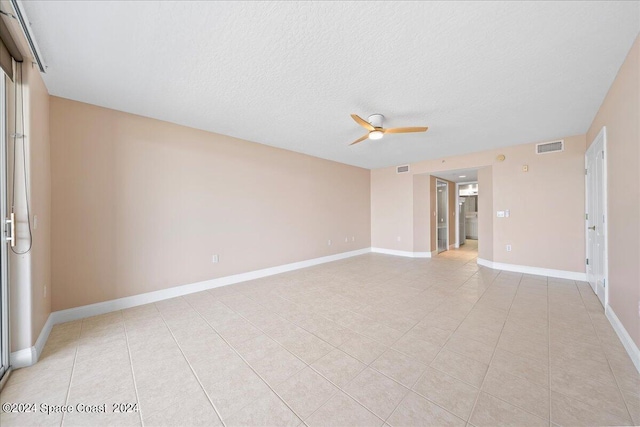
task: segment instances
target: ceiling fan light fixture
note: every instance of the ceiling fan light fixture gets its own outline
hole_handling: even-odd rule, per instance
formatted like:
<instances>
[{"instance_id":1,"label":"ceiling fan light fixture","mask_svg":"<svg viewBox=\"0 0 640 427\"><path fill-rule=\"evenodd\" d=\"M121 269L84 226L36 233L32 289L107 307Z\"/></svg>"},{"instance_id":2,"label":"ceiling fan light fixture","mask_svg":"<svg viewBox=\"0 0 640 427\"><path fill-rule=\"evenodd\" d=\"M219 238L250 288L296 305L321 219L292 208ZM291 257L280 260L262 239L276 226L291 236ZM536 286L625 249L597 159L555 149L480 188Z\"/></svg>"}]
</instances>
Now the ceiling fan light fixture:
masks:
<instances>
[{"instance_id":1,"label":"ceiling fan light fixture","mask_svg":"<svg viewBox=\"0 0 640 427\"><path fill-rule=\"evenodd\" d=\"M372 130L374 131L370 131L368 137L373 140L378 140L382 138L384 134L382 131L376 130Z\"/></svg>"},{"instance_id":2,"label":"ceiling fan light fixture","mask_svg":"<svg viewBox=\"0 0 640 427\"><path fill-rule=\"evenodd\" d=\"M365 134L350 144L351 145L357 144L367 139L376 140L383 138L384 134L390 133L391 134L411 133L418 132L426 132L429 127L413 127L391 128L383 128L383 122L384 116L380 114L374 114L370 116L368 121L363 119L355 114L351 114L352 119L358 124L367 130Z\"/></svg>"}]
</instances>

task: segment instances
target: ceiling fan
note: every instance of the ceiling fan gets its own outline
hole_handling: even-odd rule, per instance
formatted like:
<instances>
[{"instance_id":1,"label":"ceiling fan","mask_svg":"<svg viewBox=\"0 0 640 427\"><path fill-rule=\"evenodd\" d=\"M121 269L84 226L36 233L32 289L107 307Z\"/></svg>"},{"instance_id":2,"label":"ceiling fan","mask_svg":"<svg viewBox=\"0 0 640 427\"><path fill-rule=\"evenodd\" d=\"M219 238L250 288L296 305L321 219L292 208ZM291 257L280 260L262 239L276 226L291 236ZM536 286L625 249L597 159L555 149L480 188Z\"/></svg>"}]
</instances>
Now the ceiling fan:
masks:
<instances>
[{"instance_id":1,"label":"ceiling fan","mask_svg":"<svg viewBox=\"0 0 640 427\"><path fill-rule=\"evenodd\" d=\"M366 139L371 139L376 140L382 138L384 134L401 133L424 132L428 131L428 127L416 127L394 128L390 128L386 129L381 126L385 117L381 114L374 114L369 116L367 121L366 121L357 115L351 113L351 117L359 124L363 127L368 130L368 133L363 136L352 143L350 145L356 144Z\"/></svg>"}]
</instances>

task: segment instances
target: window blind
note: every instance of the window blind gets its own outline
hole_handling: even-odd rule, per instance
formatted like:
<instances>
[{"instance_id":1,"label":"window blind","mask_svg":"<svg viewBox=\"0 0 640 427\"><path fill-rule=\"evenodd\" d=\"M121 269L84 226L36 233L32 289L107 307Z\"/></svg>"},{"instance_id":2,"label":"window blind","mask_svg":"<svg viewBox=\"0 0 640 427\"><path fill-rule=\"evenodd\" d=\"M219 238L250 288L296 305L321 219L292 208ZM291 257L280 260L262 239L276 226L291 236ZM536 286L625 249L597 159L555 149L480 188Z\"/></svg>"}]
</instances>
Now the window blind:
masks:
<instances>
[{"instance_id":1,"label":"window blind","mask_svg":"<svg viewBox=\"0 0 640 427\"><path fill-rule=\"evenodd\" d=\"M9 29L4 21L5 18L0 18L0 68L6 73L9 78L13 80L13 67L12 58L17 62L22 62L23 58L21 53L12 37Z\"/></svg>"}]
</instances>

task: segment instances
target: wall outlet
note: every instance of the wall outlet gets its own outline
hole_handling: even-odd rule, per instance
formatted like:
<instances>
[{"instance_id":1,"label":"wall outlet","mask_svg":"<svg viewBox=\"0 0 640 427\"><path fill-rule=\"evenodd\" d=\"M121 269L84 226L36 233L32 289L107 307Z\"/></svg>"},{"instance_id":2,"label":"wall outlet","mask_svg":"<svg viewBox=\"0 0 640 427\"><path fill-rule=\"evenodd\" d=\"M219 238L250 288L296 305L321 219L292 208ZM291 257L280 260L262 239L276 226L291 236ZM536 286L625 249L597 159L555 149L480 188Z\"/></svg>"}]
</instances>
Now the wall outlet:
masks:
<instances>
[{"instance_id":1,"label":"wall outlet","mask_svg":"<svg viewBox=\"0 0 640 427\"><path fill-rule=\"evenodd\" d=\"M497 211L497 217L500 218L504 218L505 216L505 211Z\"/></svg>"},{"instance_id":2,"label":"wall outlet","mask_svg":"<svg viewBox=\"0 0 640 427\"><path fill-rule=\"evenodd\" d=\"M219 263L219 255L216 254L212 256L212 263Z\"/></svg>"},{"instance_id":3,"label":"wall outlet","mask_svg":"<svg viewBox=\"0 0 640 427\"><path fill-rule=\"evenodd\" d=\"M355 242L355 236L352 236L352 242Z\"/></svg>"},{"instance_id":4,"label":"wall outlet","mask_svg":"<svg viewBox=\"0 0 640 427\"><path fill-rule=\"evenodd\" d=\"M505 210L505 216L506 218L510 217L510 210L506 209L508 210Z\"/></svg>"},{"instance_id":5,"label":"wall outlet","mask_svg":"<svg viewBox=\"0 0 640 427\"><path fill-rule=\"evenodd\" d=\"M349 240L348 237L345 237L345 241L346 243L350 241Z\"/></svg>"},{"instance_id":6,"label":"wall outlet","mask_svg":"<svg viewBox=\"0 0 640 427\"><path fill-rule=\"evenodd\" d=\"M506 250L507 252L511 252L512 251L512 247L509 243L507 246L506 244Z\"/></svg>"},{"instance_id":7,"label":"wall outlet","mask_svg":"<svg viewBox=\"0 0 640 427\"><path fill-rule=\"evenodd\" d=\"M328 246L331 246L332 243L331 240L328 240Z\"/></svg>"},{"instance_id":8,"label":"wall outlet","mask_svg":"<svg viewBox=\"0 0 640 427\"><path fill-rule=\"evenodd\" d=\"M528 165L523 165L522 167L522 171L524 172L528 172Z\"/></svg>"}]
</instances>

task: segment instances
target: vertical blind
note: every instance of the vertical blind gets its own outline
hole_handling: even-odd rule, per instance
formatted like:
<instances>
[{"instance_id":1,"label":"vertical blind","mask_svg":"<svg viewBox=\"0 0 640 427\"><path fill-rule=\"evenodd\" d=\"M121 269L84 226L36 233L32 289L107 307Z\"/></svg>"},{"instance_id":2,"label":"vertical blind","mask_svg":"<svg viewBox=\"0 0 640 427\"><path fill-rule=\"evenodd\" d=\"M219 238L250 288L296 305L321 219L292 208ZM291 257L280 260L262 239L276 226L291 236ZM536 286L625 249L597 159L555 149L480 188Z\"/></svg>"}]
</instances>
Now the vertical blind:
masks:
<instances>
[{"instance_id":1,"label":"vertical blind","mask_svg":"<svg viewBox=\"0 0 640 427\"><path fill-rule=\"evenodd\" d=\"M17 62L22 62L23 58L15 42L11 36L11 34L4 20L4 18L0 17L0 67L13 81L13 69L12 58Z\"/></svg>"}]
</instances>

